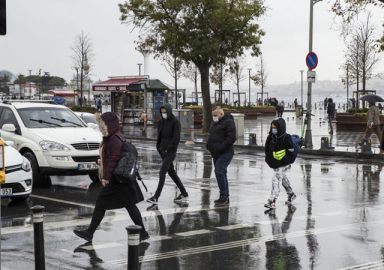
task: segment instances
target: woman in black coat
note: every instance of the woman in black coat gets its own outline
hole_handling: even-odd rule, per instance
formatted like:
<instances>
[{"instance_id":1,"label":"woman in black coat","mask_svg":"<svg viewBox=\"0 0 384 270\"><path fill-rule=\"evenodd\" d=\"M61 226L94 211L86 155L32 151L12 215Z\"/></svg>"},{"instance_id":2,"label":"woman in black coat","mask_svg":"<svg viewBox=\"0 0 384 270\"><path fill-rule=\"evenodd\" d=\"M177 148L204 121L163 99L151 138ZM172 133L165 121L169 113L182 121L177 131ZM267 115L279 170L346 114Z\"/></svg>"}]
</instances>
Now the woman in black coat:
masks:
<instances>
[{"instance_id":1,"label":"woman in black coat","mask_svg":"<svg viewBox=\"0 0 384 270\"><path fill-rule=\"evenodd\" d=\"M98 123L103 136L103 139L100 146L100 156L97 161L99 168L99 177L103 186L98 196L93 214L91 223L88 229L84 230L73 230L76 235L88 241L92 241L94 233L101 222L107 210L126 208L133 222L142 227L140 234L140 241L148 239L149 235L145 229L140 212L136 204L144 200L143 195L137 182L133 181L127 184L118 182L114 180L113 172L121 156L121 151L123 144L121 138L125 138L119 131L120 127L117 115L111 112L101 114L96 112L95 117Z\"/></svg>"}]
</instances>

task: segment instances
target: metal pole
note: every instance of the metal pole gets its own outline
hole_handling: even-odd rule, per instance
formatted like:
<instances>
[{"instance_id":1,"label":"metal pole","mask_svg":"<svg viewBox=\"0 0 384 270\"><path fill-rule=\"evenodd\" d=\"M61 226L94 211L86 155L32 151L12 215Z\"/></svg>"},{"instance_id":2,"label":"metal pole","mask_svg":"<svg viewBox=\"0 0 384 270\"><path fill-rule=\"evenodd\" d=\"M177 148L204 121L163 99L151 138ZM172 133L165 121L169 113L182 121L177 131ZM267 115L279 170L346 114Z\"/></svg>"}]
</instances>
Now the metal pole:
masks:
<instances>
[{"instance_id":1,"label":"metal pole","mask_svg":"<svg viewBox=\"0 0 384 270\"><path fill-rule=\"evenodd\" d=\"M140 236L140 232L142 228L141 226L133 225L126 227L126 229L128 233L128 260L127 269L130 270L138 270L139 268L139 250Z\"/></svg>"},{"instance_id":2,"label":"metal pole","mask_svg":"<svg viewBox=\"0 0 384 270\"><path fill-rule=\"evenodd\" d=\"M347 63L347 111L349 108L349 66Z\"/></svg>"},{"instance_id":3,"label":"metal pole","mask_svg":"<svg viewBox=\"0 0 384 270\"><path fill-rule=\"evenodd\" d=\"M305 138L304 145L307 148L313 148L312 140L311 119L312 106L311 101L312 103L312 96L311 98L312 92L312 83L308 81L307 102L307 126ZM312 52L312 48L313 30L313 9L314 1L316 0L310 0L310 12L309 41L309 52ZM310 71L309 67L307 71Z\"/></svg>"},{"instance_id":4,"label":"metal pole","mask_svg":"<svg viewBox=\"0 0 384 270\"><path fill-rule=\"evenodd\" d=\"M250 84L251 86L250 81L250 76L251 68L248 68L249 72L249 95L248 106L250 105L251 95L251 91L250 93L251 89Z\"/></svg>"},{"instance_id":5,"label":"metal pole","mask_svg":"<svg viewBox=\"0 0 384 270\"><path fill-rule=\"evenodd\" d=\"M33 214L34 237L34 241L35 263L35 270L45 270L45 260L44 241L43 220L43 212L45 208L44 206L38 206L40 205L29 208L31 209Z\"/></svg>"},{"instance_id":6,"label":"metal pole","mask_svg":"<svg viewBox=\"0 0 384 270\"><path fill-rule=\"evenodd\" d=\"M139 63L137 64L139 67L139 76L141 76L141 65L143 64ZM147 73L146 75L148 75Z\"/></svg>"},{"instance_id":7,"label":"metal pole","mask_svg":"<svg viewBox=\"0 0 384 270\"><path fill-rule=\"evenodd\" d=\"M301 74L301 106L302 110L304 110L303 107L303 74L304 70L300 70Z\"/></svg>"},{"instance_id":8,"label":"metal pole","mask_svg":"<svg viewBox=\"0 0 384 270\"><path fill-rule=\"evenodd\" d=\"M31 97L31 74L32 70L29 70L29 78L30 76L29 81L29 89L30 99Z\"/></svg>"}]
</instances>

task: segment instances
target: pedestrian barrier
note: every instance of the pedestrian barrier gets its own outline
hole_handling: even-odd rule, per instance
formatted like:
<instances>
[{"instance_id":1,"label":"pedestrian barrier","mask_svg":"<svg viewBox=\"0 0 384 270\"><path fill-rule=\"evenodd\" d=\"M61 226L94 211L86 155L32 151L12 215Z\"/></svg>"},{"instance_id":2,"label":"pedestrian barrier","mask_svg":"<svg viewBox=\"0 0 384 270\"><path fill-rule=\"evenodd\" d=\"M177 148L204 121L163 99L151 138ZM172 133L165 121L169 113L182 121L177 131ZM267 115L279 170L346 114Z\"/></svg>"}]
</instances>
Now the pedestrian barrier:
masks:
<instances>
[{"instance_id":1,"label":"pedestrian barrier","mask_svg":"<svg viewBox=\"0 0 384 270\"><path fill-rule=\"evenodd\" d=\"M361 150L363 152L372 152L371 147L371 139L365 139L363 142L363 144Z\"/></svg>"},{"instance_id":2,"label":"pedestrian barrier","mask_svg":"<svg viewBox=\"0 0 384 270\"><path fill-rule=\"evenodd\" d=\"M43 212L45 208L46 207L38 205L30 208L32 211L33 222L34 230L34 242L35 264L35 270L45 270L45 258L44 241L43 220Z\"/></svg>"},{"instance_id":3,"label":"pedestrian barrier","mask_svg":"<svg viewBox=\"0 0 384 270\"><path fill-rule=\"evenodd\" d=\"M130 270L139 270L139 250L140 236L140 232L142 228L141 226L133 225L126 227L126 229L128 233L128 260L127 269Z\"/></svg>"},{"instance_id":4,"label":"pedestrian barrier","mask_svg":"<svg viewBox=\"0 0 384 270\"><path fill-rule=\"evenodd\" d=\"M257 145L256 140L256 134L254 133L250 133L249 136L249 145Z\"/></svg>"}]
</instances>

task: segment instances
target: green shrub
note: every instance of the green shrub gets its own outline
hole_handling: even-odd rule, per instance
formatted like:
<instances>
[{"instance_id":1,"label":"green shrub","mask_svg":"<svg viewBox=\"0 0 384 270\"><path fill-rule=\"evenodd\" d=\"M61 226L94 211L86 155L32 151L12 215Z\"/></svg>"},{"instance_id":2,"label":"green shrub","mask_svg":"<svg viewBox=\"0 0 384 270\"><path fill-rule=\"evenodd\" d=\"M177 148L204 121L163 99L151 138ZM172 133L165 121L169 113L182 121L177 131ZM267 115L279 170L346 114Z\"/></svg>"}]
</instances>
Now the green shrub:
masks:
<instances>
[{"instance_id":1,"label":"green shrub","mask_svg":"<svg viewBox=\"0 0 384 270\"><path fill-rule=\"evenodd\" d=\"M74 111L80 111L85 110L83 111L90 110L96 110L96 108L91 106L82 106L84 107L78 106L72 106L72 108L70 108Z\"/></svg>"},{"instance_id":2,"label":"green shrub","mask_svg":"<svg viewBox=\"0 0 384 270\"><path fill-rule=\"evenodd\" d=\"M355 116L367 116L367 113L357 113L355 114L353 115Z\"/></svg>"},{"instance_id":3,"label":"green shrub","mask_svg":"<svg viewBox=\"0 0 384 270\"><path fill-rule=\"evenodd\" d=\"M274 108L274 106L267 105L264 105L260 106L251 106L251 108Z\"/></svg>"},{"instance_id":4,"label":"green shrub","mask_svg":"<svg viewBox=\"0 0 384 270\"><path fill-rule=\"evenodd\" d=\"M363 112L363 108L359 108L358 107L357 112L355 108L350 108L352 109L348 109L347 112L348 113L365 113L367 112L369 108L365 108Z\"/></svg>"}]
</instances>

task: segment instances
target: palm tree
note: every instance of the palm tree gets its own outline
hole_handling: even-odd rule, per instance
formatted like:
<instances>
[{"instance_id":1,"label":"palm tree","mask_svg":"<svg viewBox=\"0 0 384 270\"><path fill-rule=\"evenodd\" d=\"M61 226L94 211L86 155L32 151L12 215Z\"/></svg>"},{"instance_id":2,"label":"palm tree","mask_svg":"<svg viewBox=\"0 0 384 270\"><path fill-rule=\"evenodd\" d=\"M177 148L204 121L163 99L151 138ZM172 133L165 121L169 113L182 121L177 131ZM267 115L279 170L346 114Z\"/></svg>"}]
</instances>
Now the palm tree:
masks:
<instances>
[{"instance_id":1,"label":"palm tree","mask_svg":"<svg viewBox=\"0 0 384 270\"><path fill-rule=\"evenodd\" d=\"M5 93L8 91L6 91L8 83L10 82L10 76L6 74L4 74L2 78L3 86L3 93ZM6 93L8 94L10 93Z\"/></svg>"}]
</instances>

